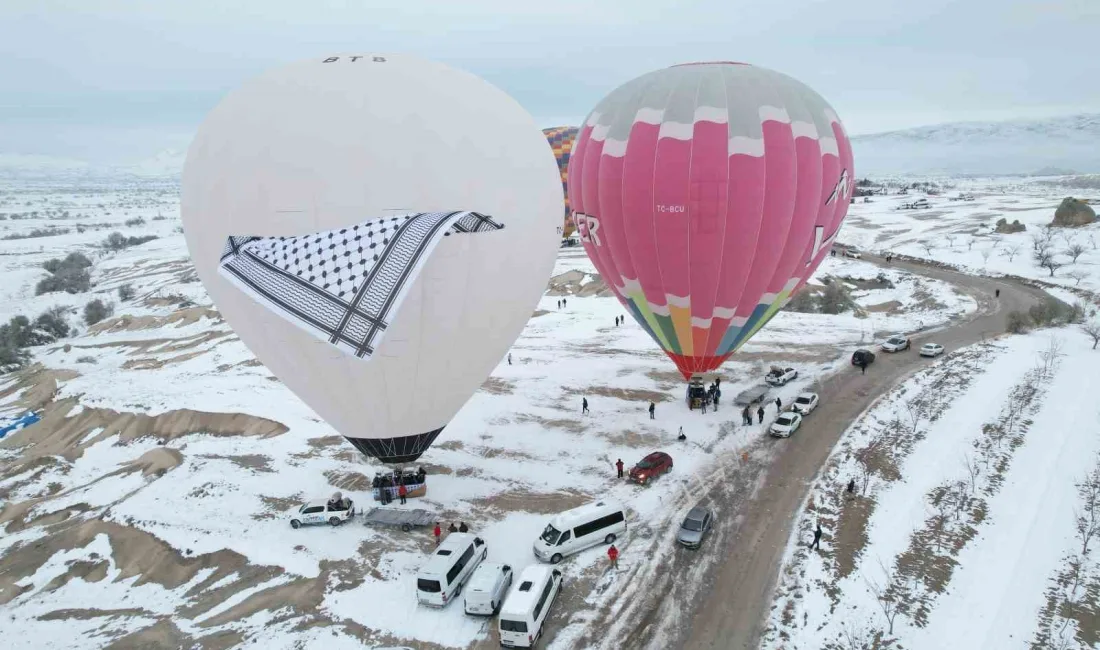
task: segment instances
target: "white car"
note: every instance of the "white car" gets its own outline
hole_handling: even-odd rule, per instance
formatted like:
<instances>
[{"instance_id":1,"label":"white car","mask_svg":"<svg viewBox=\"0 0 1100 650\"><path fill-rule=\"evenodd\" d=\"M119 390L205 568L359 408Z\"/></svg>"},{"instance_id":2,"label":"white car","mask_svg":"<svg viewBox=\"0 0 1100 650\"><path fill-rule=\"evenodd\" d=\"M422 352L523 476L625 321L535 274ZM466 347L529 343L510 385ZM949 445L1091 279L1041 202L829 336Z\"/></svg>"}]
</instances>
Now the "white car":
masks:
<instances>
[{"instance_id":1,"label":"white car","mask_svg":"<svg viewBox=\"0 0 1100 650\"><path fill-rule=\"evenodd\" d=\"M513 580L513 572L511 566L504 564L483 562L477 568L465 586L464 611L468 614L492 616L497 613L505 598Z\"/></svg>"},{"instance_id":2,"label":"white car","mask_svg":"<svg viewBox=\"0 0 1100 650\"><path fill-rule=\"evenodd\" d=\"M944 346L934 343L926 343L920 348L919 355L925 357L934 358L944 353Z\"/></svg>"},{"instance_id":3,"label":"white car","mask_svg":"<svg viewBox=\"0 0 1100 650\"><path fill-rule=\"evenodd\" d=\"M861 253L858 248L852 247L847 247L844 251L843 256L856 259L861 259Z\"/></svg>"},{"instance_id":4,"label":"white car","mask_svg":"<svg viewBox=\"0 0 1100 650\"><path fill-rule=\"evenodd\" d=\"M303 505L291 514L290 524L293 528L297 529L303 525L322 524L327 523L333 526L337 526L351 519L355 512L352 500L345 498L333 500L314 500Z\"/></svg>"},{"instance_id":5,"label":"white car","mask_svg":"<svg viewBox=\"0 0 1100 650\"><path fill-rule=\"evenodd\" d=\"M896 334L887 339L886 341L881 344L881 349L886 352L896 352L910 349L911 345L910 339L904 335Z\"/></svg>"},{"instance_id":6,"label":"white car","mask_svg":"<svg viewBox=\"0 0 1100 650\"><path fill-rule=\"evenodd\" d=\"M765 382L773 386L782 386L797 378L799 373L794 369L790 368L772 367L765 377Z\"/></svg>"},{"instance_id":7,"label":"white car","mask_svg":"<svg viewBox=\"0 0 1100 650\"><path fill-rule=\"evenodd\" d=\"M787 411L779 415L769 428L769 432L772 436L784 438L789 437L798 429L802 421L802 415L794 411Z\"/></svg>"},{"instance_id":8,"label":"white car","mask_svg":"<svg viewBox=\"0 0 1100 650\"><path fill-rule=\"evenodd\" d=\"M792 409L802 415L806 415L813 411L818 405L819 401L819 397L816 393L810 392L804 392L797 395L792 405Z\"/></svg>"}]
</instances>

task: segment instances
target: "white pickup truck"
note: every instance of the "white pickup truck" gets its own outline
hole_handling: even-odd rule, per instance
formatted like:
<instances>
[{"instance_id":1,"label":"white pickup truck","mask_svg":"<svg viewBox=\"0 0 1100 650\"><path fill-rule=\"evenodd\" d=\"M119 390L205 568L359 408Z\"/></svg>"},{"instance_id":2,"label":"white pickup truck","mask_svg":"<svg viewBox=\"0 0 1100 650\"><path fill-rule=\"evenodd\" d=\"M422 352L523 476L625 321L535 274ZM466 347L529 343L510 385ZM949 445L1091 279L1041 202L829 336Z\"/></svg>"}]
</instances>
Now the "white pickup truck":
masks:
<instances>
[{"instance_id":1,"label":"white pickup truck","mask_svg":"<svg viewBox=\"0 0 1100 650\"><path fill-rule=\"evenodd\" d=\"M765 376L765 382L773 386L783 386L798 377L798 372L792 368L782 368L773 366Z\"/></svg>"},{"instance_id":2,"label":"white pickup truck","mask_svg":"<svg viewBox=\"0 0 1100 650\"><path fill-rule=\"evenodd\" d=\"M292 527L296 529L304 525L321 524L327 523L333 526L337 526L351 519L355 512L352 500L345 498L336 498L327 500L321 499L308 502L291 513L290 523Z\"/></svg>"}]
</instances>

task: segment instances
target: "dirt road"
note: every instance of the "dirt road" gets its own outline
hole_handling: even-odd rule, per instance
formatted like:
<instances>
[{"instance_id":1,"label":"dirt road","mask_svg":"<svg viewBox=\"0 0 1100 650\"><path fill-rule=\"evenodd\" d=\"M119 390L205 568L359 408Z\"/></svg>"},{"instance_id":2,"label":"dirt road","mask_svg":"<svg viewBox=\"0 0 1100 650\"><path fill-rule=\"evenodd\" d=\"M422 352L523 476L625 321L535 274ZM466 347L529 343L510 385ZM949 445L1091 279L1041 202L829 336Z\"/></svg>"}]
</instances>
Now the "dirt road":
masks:
<instances>
[{"instance_id":1,"label":"dirt road","mask_svg":"<svg viewBox=\"0 0 1100 650\"><path fill-rule=\"evenodd\" d=\"M713 482L703 501L715 509L717 524L709 541L710 548L695 554L680 551L662 558L649 576L648 588L636 594L629 612L610 620L595 629L615 628L617 647L750 650L758 647L772 601L772 594L792 524L809 486L844 431L875 399L929 361L918 356L917 348L931 339L945 346L947 352L1003 333L1007 312L1028 307L1050 296L1039 290L1014 281L975 277L929 265L896 260L889 266L947 282L976 299L979 310L930 334L914 335L912 350L891 355L875 350L876 360L863 376L857 368L849 367L823 379L817 388L822 403L794 438L785 440L759 439L750 450L749 459L727 459L719 463L724 479ZM868 255L866 261L886 266L884 260Z\"/></svg>"}]
</instances>

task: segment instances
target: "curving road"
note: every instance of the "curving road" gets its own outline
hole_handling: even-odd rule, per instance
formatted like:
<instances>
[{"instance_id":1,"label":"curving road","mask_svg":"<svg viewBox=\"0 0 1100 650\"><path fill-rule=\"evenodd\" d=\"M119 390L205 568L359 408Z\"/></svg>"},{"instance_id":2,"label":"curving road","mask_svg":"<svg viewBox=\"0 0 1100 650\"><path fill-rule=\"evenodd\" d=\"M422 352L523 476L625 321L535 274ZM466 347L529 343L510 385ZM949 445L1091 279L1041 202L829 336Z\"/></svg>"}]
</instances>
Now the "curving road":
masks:
<instances>
[{"instance_id":1,"label":"curving road","mask_svg":"<svg viewBox=\"0 0 1100 650\"><path fill-rule=\"evenodd\" d=\"M659 566L649 574L647 589L633 595L630 603L617 603L619 615L595 622L622 631L616 638L616 647L751 650L758 648L772 602L773 592L792 524L812 482L843 433L875 399L929 362L915 353L920 344L932 339L945 346L947 352L1003 333L1007 313L1051 298L1046 292L1013 280L977 277L914 261L895 260L889 266L946 282L976 299L978 310L930 333L913 335L913 350L897 354L876 353L876 360L863 375L853 366L823 378L816 388L822 402L796 437L781 442L762 437L753 444L748 459L724 459L717 464L722 477L712 482L702 501L715 509L717 526L702 553L675 552L659 560ZM886 267L885 260L866 254L865 260Z\"/></svg>"}]
</instances>

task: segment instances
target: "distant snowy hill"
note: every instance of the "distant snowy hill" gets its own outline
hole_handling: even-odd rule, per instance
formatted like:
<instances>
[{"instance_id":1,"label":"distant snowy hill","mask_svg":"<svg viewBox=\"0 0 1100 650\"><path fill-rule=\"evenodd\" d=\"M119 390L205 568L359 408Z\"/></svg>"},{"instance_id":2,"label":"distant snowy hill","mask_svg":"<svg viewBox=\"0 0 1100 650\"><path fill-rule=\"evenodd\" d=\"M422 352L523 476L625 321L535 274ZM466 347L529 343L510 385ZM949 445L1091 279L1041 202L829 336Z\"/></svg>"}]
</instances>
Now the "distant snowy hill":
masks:
<instances>
[{"instance_id":1,"label":"distant snowy hill","mask_svg":"<svg viewBox=\"0 0 1100 650\"><path fill-rule=\"evenodd\" d=\"M156 177L175 176L180 175L186 156L186 150L168 149L135 165L120 168L120 171L126 171L135 175Z\"/></svg>"},{"instance_id":2,"label":"distant snowy hill","mask_svg":"<svg viewBox=\"0 0 1100 650\"><path fill-rule=\"evenodd\" d=\"M1038 120L1020 120L1000 122L968 122L952 123L852 137L857 174L861 176L878 173L1014 174L1029 174L1041 169L1071 169L1083 173L1100 171L1100 114L1083 114Z\"/></svg>"},{"instance_id":3,"label":"distant snowy hill","mask_svg":"<svg viewBox=\"0 0 1100 650\"><path fill-rule=\"evenodd\" d=\"M82 174L86 173L90 167L86 162L78 160L40 155L10 154L0 153L0 176L12 177L17 176L40 176Z\"/></svg>"}]
</instances>

